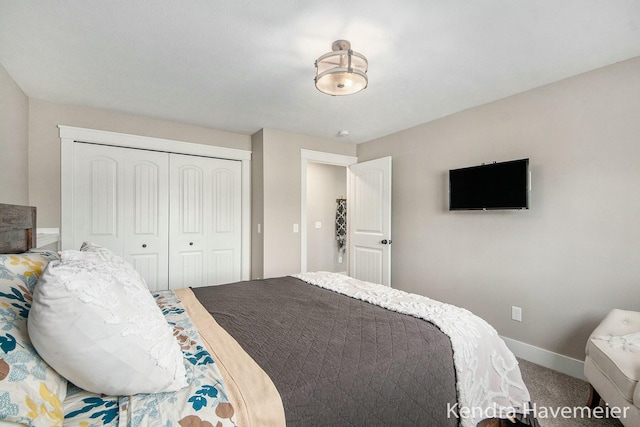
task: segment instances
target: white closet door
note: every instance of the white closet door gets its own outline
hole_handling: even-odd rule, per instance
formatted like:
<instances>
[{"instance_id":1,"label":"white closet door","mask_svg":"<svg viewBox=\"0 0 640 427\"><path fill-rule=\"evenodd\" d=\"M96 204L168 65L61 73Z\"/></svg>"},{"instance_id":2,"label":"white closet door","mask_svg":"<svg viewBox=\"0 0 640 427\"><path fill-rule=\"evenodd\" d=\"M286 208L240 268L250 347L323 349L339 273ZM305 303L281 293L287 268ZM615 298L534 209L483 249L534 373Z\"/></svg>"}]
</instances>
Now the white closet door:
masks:
<instances>
[{"instance_id":1,"label":"white closet door","mask_svg":"<svg viewBox=\"0 0 640 427\"><path fill-rule=\"evenodd\" d=\"M123 208L122 149L113 149L98 145L79 143L74 143L74 150L73 223L73 241L72 248L78 250L84 241L89 241L106 247L122 256L124 251L123 238Z\"/></svg>"},{"instance_id":2,"label":"white closet door","mask_svg":"<svg viewBox=\"0 0 640 427\"><path fill-rule=\"evenodd\" d=\"M168 289L168 154L156 152L82 143L75 143L74 148L74 208L73 212L74 234L73 248L79 249L83 241L90 241L111 249L133 265L142 276L151 290Z\"/></svg>"},{"instance_id":3,"label":"white closet door","mask_svg":"<svg viewBox=\"0 0 640 427\"><path fill-rule=\"evenodd\" d=\"M237 161L174 154L170 155L170 243L169 256L170 288L195 287L233 282L241 279L241 162Z\"/></svg>"},{"instance_id":4,"label":"white closet door","mask_svg":"<svg viewBox=\"0 0 640 427\"><path fill-rule=\"evenodd\" d=\"M169 212L168 201L169 185L168 154L150 151L134 150L127 150L126 157L124 161L124 256L144 278L150 290L161 290L168 289L168 264Z\"/></svg>"}]
</instances>

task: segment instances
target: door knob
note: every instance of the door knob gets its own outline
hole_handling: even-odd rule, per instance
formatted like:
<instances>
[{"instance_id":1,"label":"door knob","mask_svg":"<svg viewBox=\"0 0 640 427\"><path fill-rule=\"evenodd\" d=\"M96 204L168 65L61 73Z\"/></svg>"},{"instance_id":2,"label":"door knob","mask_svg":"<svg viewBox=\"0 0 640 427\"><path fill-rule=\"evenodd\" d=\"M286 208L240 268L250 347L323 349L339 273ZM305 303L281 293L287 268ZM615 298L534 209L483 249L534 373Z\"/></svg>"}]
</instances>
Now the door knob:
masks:
<instances>
[{"instance_id":1,"label":"door knob","mask_svg":"<svg viewBox=\"0 0 640 427\"><path fill-rule=\"evenodd\" d=\"M190 246L194 246L192 245L195 243L191 242L189 244Z\"/></svg>"},{"instance_id":2,"label":"door knob","mask_svg":"<svg viewBox=\"0 0 640 427\"><path fill-rule=\"evenodd\" d=\"M390 240L385 239L380 242L380 243L384 245L391 244L392 242L392 240L388 239Z\"/></svg>"},{"instance_id":3,"label":"door knob","mask_svg":"<svg viewBox=\"0 0 640 427\"><path fill-rule=\"evenodd\" d=\"M145 244L143 244L142 247L145 248L148 246Z\"/></svg>"}]
</instances>

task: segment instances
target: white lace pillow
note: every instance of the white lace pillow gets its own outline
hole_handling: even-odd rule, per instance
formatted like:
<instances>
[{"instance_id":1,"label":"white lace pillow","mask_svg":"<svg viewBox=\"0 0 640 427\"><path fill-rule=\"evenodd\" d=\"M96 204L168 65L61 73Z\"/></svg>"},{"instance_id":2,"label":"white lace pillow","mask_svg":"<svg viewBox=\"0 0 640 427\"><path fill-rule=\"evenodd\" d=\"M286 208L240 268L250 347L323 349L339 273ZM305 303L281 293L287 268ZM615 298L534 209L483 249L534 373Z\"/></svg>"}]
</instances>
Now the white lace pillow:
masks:
<instances>
[{"instance_id":1,"label":"white lace pillow","mask_svg":"<svg viewBox=\"0 0 640 427\"><path fill-rule=\"evenodd\" d=\"M103 263L108 263L128 271L138 283L148 289L146 283L142 277L131 264L109 249L94 243L88 242L84 242L81 246L80 250L66 250L59 253L60 259L63 261L93 261Z\"/></svg>"},{"instance_id":2,"label":"white lace pillow","mask_svg":"<svg viewBox=\"0 0 640 427\"><path fill-rule=\"evenodd\" d=\"M85 390L110 395L125 395L174 391L187 386L183 356L172 330L152 296L137 274L115 262L80 257L75 252L61 253L61 261L50 262L35 287L28 323L29 333L34 346L43 359L67 379Z\"/></svg>"}]
</instances>

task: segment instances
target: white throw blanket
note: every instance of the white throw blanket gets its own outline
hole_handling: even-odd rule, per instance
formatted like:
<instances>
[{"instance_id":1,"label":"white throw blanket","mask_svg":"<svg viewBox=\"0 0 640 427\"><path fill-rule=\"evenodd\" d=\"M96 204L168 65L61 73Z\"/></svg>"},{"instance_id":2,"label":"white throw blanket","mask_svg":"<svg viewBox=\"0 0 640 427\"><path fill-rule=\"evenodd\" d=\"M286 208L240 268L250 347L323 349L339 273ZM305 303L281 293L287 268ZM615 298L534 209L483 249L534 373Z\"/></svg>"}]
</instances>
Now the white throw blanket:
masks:
<instances>
[{"instance_id":1,"label":"white throw blanket","mask_svg":"<svg viewBox=\"0 0 640 427\"><path fill-rule=\"evenodd\" d=\"M458 409L461 426L466 427L474 427L482 420L488 418L509 418L516 413L526 413L530 396L521 376L516 358L492 326L467 310L452 305L439 302L426 297L355 279L337 273L318 272L293 275L308 283L377 305L390 310L420 318L432 323L442 330L451 340L454 362L457 378Z\"/></svg>"},{"instance_id":2,"label":"white throw blanket","mask_svg":"<svg viewBox=\"0 0 640 427\"><path fill-rule=\"evenodd\" d=\"M603 340L608 342L611 348L621 348L626 351L636 352L640 352L640 332L639 332L629 334L620 336L610 335L594 336L593 339Z\"/></svg>"}]
</instances>

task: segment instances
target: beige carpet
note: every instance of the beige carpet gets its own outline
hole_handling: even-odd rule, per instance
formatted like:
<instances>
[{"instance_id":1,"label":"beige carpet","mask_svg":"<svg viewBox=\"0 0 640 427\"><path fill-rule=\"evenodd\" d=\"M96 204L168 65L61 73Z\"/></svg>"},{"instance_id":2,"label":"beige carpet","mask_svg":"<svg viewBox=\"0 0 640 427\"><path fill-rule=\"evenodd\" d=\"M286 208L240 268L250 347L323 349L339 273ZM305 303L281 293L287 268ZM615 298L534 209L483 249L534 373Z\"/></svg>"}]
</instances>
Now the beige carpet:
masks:
<instances>
[{"instance_id":1,"label":"beige carpet","mask_svg":"<svg viewBox=\"0 0 640 427\"><path fill-rule=\"evenodd\" d=\"M529 390L532 400L536 405L536 412L541 427L623 427L619 420L611 418L607 419L591 417L582 417L579 409L574 411L574 408L584 408L589 396L589 386L586 382L558 372L518 358L523 379ZM564 418L561 414L562 409L571 415L578 414L577 418L570 416ZM547 415L543 419L542 415Z\"/></svg>"}]
</instances>

